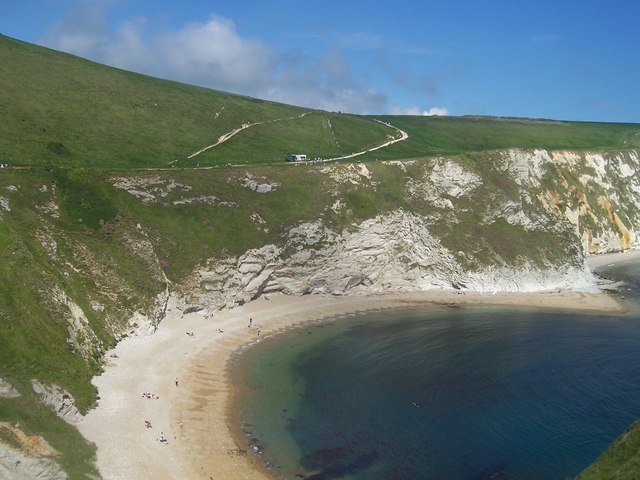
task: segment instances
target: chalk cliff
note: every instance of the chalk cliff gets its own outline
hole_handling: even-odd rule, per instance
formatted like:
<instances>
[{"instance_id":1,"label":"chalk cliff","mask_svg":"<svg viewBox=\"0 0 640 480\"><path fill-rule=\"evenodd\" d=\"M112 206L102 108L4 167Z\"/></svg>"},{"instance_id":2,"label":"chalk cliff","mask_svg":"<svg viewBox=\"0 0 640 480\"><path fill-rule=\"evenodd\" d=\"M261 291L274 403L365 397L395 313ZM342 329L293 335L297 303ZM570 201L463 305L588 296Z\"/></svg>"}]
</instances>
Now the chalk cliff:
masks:
<instances>
[{"instance_id":1,"label":"chalk cliff","mask_svg":"<svg viewBox=\"0 0 640 480\"><path fill-rule=\"evenodd\" d=\"M415 208L398 209L337 229L322 218L289 227L279 244L269 244L236 257L210 258L198 269L190 284L192 302L206 308L223 308L245 303L263 294L278 292L292 295L315 294L343 295L355 289L376 292L392 289L418 290L442 288L482 291L532 291L558 288L595 289L594 280L585 262L585 255L625 250L639 245L640 166L637 153L590 153L508 150L478 155L466 162L450 158L385 162L402 178L405 196ZM376 189L380 181L365 164L323 166L322 173L331 180L332 208L334 214L345 208L342 197L351 190Z\"/></svg>"}]
</instances>

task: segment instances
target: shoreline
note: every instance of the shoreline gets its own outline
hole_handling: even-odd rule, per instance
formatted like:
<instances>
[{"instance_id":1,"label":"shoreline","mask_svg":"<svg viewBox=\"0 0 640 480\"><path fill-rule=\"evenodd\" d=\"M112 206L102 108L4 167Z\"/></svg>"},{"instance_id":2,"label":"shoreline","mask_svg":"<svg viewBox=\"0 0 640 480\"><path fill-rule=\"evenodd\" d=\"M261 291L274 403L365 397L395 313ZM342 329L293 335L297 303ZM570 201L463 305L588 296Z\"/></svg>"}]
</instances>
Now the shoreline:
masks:
<instances>
[{"instance_id":1,"label":"shoreline","mask_svg":"<svg viewBox=\"0 0 640 480\"><path fill-rule=\"evenodd\" d=\"M240 426L235 426L230 415L234 389L228 365L236 354L267 337L299 325L377 310L472 305L512 306L621 313L626 310L615 298L606 294L563 290L526 293L485 293L432 290L421 292L370 294L354 294L341 297L271 295L269 299L261 298L235 309L216 312L209 319L199 312L184 314L177 306L177 298L170 298L166 316L154 334L125 338L106 356L105 373L92 379L99 392L98 405L77 425L81 433L97 446L97 467L105 480L151 477L157 480L177 478L194 479L239 479L266 480L272 478L261 463L260 457L243 451L244 446L238 447ZM143 392L150 392L160 398L144 398ZM145 427L145 419L151 423L152 428ZM249 318L254 321L248 329Z\"/></svg>"},{"instance_id":2,"label":"shoreline","mask_svg":"<svg viewBox=\"0 0 640 480\"><path fill-rule=\"evenodd\" d=\"M617 263L636 260L640 259L640 249L633 250L629 250L624 252L619 252L587 256L587 261L589 266L593 271L602 266L610 266Z\"/></svg>"}]
</instances>

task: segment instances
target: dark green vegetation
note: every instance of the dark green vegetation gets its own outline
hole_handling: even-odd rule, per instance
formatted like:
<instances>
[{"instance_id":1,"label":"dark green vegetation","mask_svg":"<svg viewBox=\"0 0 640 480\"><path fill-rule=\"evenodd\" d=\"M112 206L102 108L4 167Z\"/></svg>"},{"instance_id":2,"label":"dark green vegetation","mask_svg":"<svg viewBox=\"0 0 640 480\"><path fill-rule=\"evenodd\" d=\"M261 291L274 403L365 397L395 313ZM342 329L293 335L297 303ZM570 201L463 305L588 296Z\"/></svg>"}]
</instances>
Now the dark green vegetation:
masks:
<instances>
[{"instance_id":1,"label":"dark green vegetation","mask_svg":"<svg viewBox=\"0 0 640 480\"><path fill-rule=\"evenodd\" d=\"M25 431L42 434L61 454L59 462L73 479L95 473L92 450L78 433L43 407L31 389L31 379L62 386L73 395L82 413L97 401L89 379L100 371L103 352L122 336L127 320L136 312L153 315L155 298L168 284L178 289L205 260L237 255L269 243L282 244L285 233L295 224L319 220L338 233L361 221L400 209L436 219L431 230L451 252L468 251L464 266L472 270L500 261L516 266L527 260L545 264L578 251L574 236L528 230L496 218L486 225L477 208L508 200L519 201L518 185L495 167L495 150L509 147L573 149L624 150L640 147L640 125L582 123L486 118L368 117L309 110L171 82L110 68L68 55L0 36L0 163L9 163L12 168L0 170L0 221L0 375L23 394L19 399L0 399L0 421L19 423ZM443 215L424 196L407 194L407 184L423 185L434 155L444 154L484 180L471 198L450 198L457 215ZM358 158L369 160L419 158L404 168L371 161L368 165L372 177L357 184L333 181L319 165L286 165L283 156L298 153L328 158L363 151L398 137L398 130L374 120L381 119L410 133L409 139ZM549 171L535 196L548 189L562 191L564 179L575 191L558 208L585 201L598 216L604 215L595 193L580 197L575 172ZM278 185L270 194L259 194L243 186L248 177ZM69 301L78 306L85 316L78 327L71 326ZM188 157L242 126L250 125L224 142L193 157ZM149 202L128 192L128 188L154 194ZM330 208L338 198L344 205L338 212ZM265 229L254 218L263 219Z\"/></svg>"}]
</instances>

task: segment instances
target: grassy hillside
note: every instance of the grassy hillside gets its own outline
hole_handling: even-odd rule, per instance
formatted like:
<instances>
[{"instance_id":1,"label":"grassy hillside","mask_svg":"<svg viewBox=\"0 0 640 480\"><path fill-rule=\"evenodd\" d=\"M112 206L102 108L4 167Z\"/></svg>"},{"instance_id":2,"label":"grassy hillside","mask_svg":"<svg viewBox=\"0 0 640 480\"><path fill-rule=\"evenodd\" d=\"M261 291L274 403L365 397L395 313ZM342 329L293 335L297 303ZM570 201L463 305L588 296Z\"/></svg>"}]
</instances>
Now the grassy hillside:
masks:
<instances>
[{"instance_id":1,"label":"grassy hillside","mask_svg":"<svg viewBox=\"0 0 640 480\"><path fill-rule=\"evenodd\" d=\"M640 124L607 124L479 117L356 116L312 110L245 97L154 78L100 65L77 57L19 41L0 35L0 107L4 115L0 128L0 162L15 165L82 166L94 168L152 168L209 166L235 164L280 163L287 154L304 153L311 157L331 158L358 152L384 143L398 131L374 120L380 119L409 132L409 139L359 158L364 159L393 159L506 148L589 149L610 150L640 147ZM227 141L198 155L193 154L216 143L221 136L242 128Z\"/></svg>"},{"instance_id":2,"label":"grassy hillside","mask_svg":"<svg viewBox=\"0 0 640 480\"><path fill-rule=\"evenodd\" d=\"M311 156L337 156L361 150L367 146L383 143L394 130L366 118L320 112L305 116L310 110L157 79L104 66L66 54L0 36L0 107L4 115L0 128L0 162L13 164L68 165L102 168L125 168L166 167L170 165L189 166L234 163L256 163L281 162L285 155L301 152ZM191 154L217 141L220 136L246 125L264 123L242 131L221 149L189 159Z\"/></svg>"}]
</instances>

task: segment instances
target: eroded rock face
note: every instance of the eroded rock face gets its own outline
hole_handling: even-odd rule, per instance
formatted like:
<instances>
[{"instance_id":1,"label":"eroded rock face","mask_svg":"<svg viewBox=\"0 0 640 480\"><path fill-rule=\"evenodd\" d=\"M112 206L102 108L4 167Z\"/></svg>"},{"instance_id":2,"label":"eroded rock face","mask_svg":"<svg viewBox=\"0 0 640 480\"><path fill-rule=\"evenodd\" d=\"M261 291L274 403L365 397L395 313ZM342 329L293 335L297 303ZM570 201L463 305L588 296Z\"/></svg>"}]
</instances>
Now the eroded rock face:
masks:
<instances>
[{"instance_id":1,"label":"eroded rock face","mask_svg":"<svg viewBox=\"0 0 640 480\"><path fill-rule=\"evenodd\" d=\"M423 167L424 171L421 177L417 180L410 177L406 177L406 196L411 199L425 202L438 209L445 210L449 215L455 208L453 200L468 196L483 183L481 177L458 163L446 158L437 157L426 162ZM401 162L391 162L390 164L400 168L406 173L406 166ZM412 161L411 166L416 164Z\"/></svg>"},{"instance_id":2,"label":"eroded rock face","mask_svg":"<svg viewBox=\"0 0 640 480\"><path fill-rule=\"evenodd\" d=\"M0 379L0 398L16 398L20 396L20 393L7 381L1 378Z\"/></svg>"},{"instance_id":3,"label":"eroded rock face","mask_svg":"<svg viewBox=\"0 0 640 480\"><path fill-rule=\"evenodd\" d=\"M29 435L23 432L17 424L13 425L6 422L0 422L0 430L4 438L10 439L11 443L19 447L19 450L0 441L0 478L4 479L25 480L62 480L68 478L66 474L57 463L55 459L60 454L52 448L44 438L38 435Z\"/></svg>"},{"instance_id":4,"label":"eroded rock face","mask_svg":"<svg viewBox=\"0 0 640 480\"><path fill-rule=\"evenodd\" d=\"M4 197L0 197L0 209L6 212L10 212L11 210L10 204L8 199Z\"/></svg>"},{"instance_id":5,"label":"eroded rock face","mask_svg":"<svg viewBox=\"0 0 640 480\"><path fill-rule=\"evenodd\" d=\"M60 289L58 287L53 293L53 299L63 305L68 309L68 314L66 317L68 337L67 341L70 347L77 351L86 359L96 355L101 345L101 343L90 326L86 315L83 310Z\"/></svg>"},{"instance_id":6,"label":"eroded rock face","mask_svg":"<svg viewBox=\"0 0 640 480\"><path fill-rule=\"evenodd\" d=\"M280 292L292 295L317 294L341 295L357 288L372 292L397 289L459 288L480 291L532 291L557 288L595 289L594 280L585 264L584 254L617 251L640 246L637 226L640 220L640 177L640 164L637 152L610 154L513 149L500 152L492 152L471 161L489 162L490 168L483 167L491 177L485 178L468 166L454 159L443 157L423 160L381 162L389 168L395 168L404 178L405 196L423 209L419 212L398 210L359 222L342 231L330 228L320 219L290 227L281 244L254 249L239 257L211 260L199 270L195 303L213 308L232 307L267 293ZM485 239L469 237L469 231L483 232L482 225L492 229L499 225L513 226L510 234L549 234L543 239L564 238L564 246L552 254L534 260L532 251L518 259L501 257L499 247L484 243ZM333 197L326 211L336 213L349 211L343 196L346 189L376 189L376 172L360 164L324 165L320 171L329 180L326 187ZM485 252L487 258L477 261L462 241L455 252L447 248L442 235L452 231L465 235L476 248L474 253ZM465 225L471 218L478 226Z\"/></svg>"},{"instance_id":7,"label":"eroded rock face","mask_svg":"<svg viewBox=\"0 0 640 480\"><path fill-rule=\"evenodd\" d=\"M549 215L557 214L560 220L573 224L586 253L597 254L624 250L640 246L638 227L640 223L640 211L637 207L640 203L640 158L636 151L612 153L557 151L536 150L532 151L513 149L500 154L496 163L496 168L514 180L521 188L523 195L537 195L532 199L543 205Z\"/></svg>"},{"instance_id":8,"label":"eroded rock face","mask_svg":"<svg viewBox=\"0 0 640 480\"><path fill-rule=\"evenodd\" d=\"M80 413L75 405L75 401L72 395L67 391L56 385L46 385L35 379L31 381L34 392L40 396L42 402L46 405L59 417L68 423L74 424L80 421L81 417Z\"/></svg>"},{"instance_id":9,"label":"eroded rock face","mask_svg":"<svg viewBox=\"0 0 640 480\"><path fill-rule=\"evenodd\" d=\"M191 186L179 183L172 180L156 175L145 176L117 177L112 178L112 182L115 187L126 191L132 195L140 199L145 203L156 203L173 191L189 192L192 188Z\"/></svg>"},{"instance_id":10,"label":"eroded rock face","mask_svg":"<svg viewBox=\"0 0 640 480\"><path fill-rule=\"evenodd\" d=\"M69 477L61 468L54 459L47 457L34 457L27 455L23 452L0 443L0 478L4 479L21 480L65 480Z\"/></svg>"},{"instance_id":11,"label":"eroded rock face","mask_svg":"<svg viewBox=\"0 0 640 480\"><path fill-rule=\"evenodd\" d=\"M361 222L355 231L338 234L317 224L304 224L290 229L285 248L268 245L260 249L251 250L241 257L210 264L212 268L199 270L200 288L198 303L217 308L230 307L244 303L264 294L279 292L290 295L319 294L342 295L359 286L370 292L381 292L387 290L424 290L434 288L461 288L477 291L533 291L564 287L569 288L594 289L594 282L581 257L568 259L566 264L545 268L526 265L517 269L506 266L494 267L472 272L466 271L458 257L444 247L430 232L428 222L418 215L400 211Z\"/></svg>"}]
</instances>

